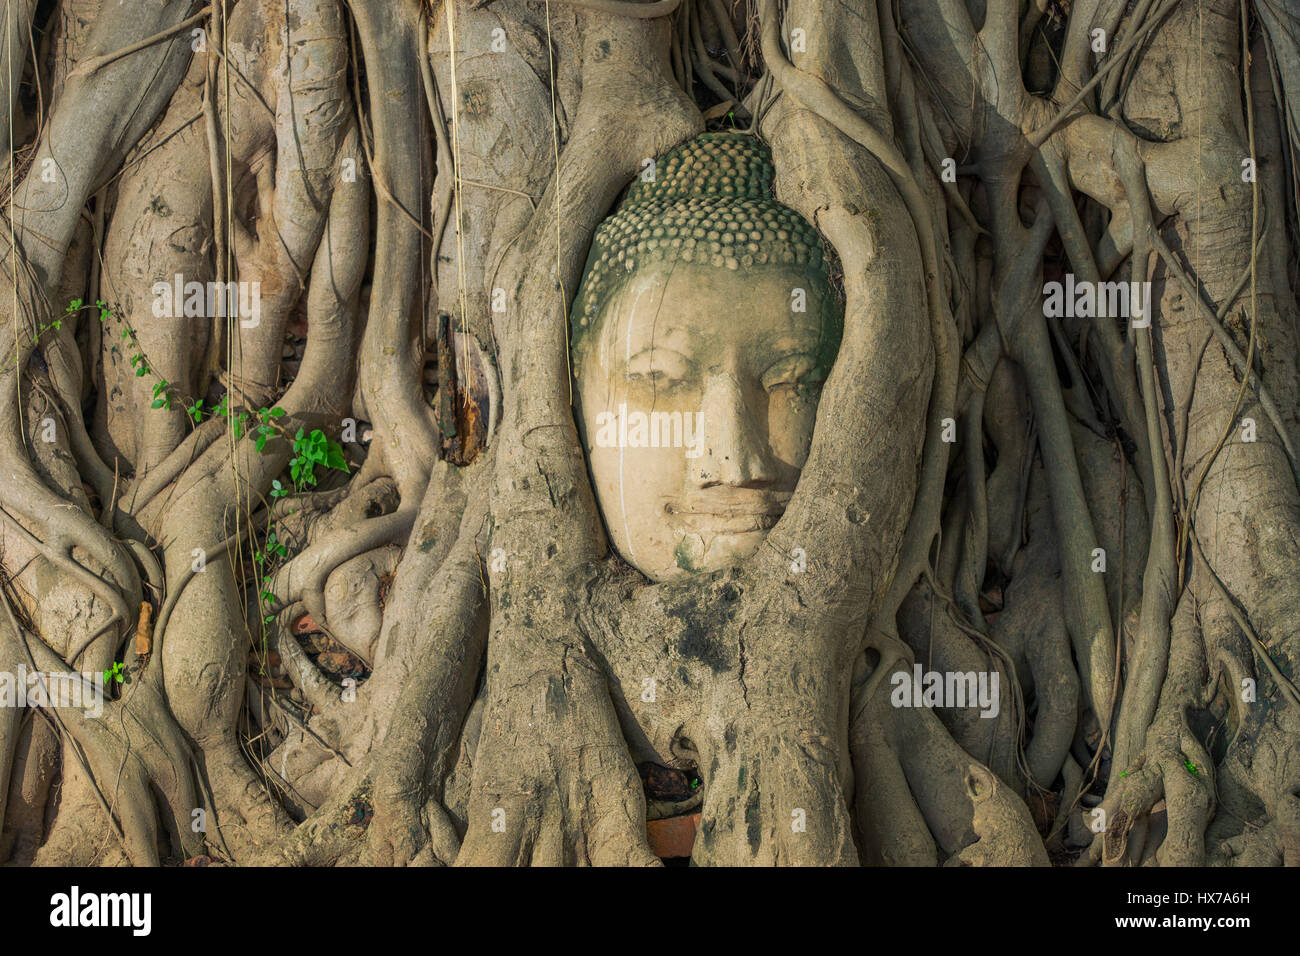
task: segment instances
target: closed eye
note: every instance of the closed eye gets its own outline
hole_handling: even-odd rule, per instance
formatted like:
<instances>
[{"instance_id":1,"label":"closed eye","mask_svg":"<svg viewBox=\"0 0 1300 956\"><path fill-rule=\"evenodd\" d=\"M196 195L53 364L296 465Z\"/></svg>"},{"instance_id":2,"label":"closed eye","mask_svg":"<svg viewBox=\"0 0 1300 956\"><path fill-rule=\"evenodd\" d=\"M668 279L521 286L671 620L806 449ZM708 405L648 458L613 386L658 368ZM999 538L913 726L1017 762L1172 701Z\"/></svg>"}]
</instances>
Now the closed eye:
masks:
<instances>
[{"instance_id":1,"label":"closed eye","mask_svg":"<svg viewBox=\"0 0 1300 956\"><path fill-rule=\"evenodd\" d=\"M670 349L658 348L648 348L641 351L628 362L625 371L626 380L633 382L645 382L665 384L679 381L686 377L690 369L690 362L686 357Z\"/></svg>"},{"instance_id":2,"label":"closed eye","mask_svg":"<svg viewBox=\"0 0 1300 956\"><path fill-rule=\"evenodd\" d=\"M798 354L783 358L772 364L764 373L761 379L763 388L770 392L778 388L819 385L825 380L825 371L819 366L815 356L810 354Z\"/></svg>"}]
</instances>

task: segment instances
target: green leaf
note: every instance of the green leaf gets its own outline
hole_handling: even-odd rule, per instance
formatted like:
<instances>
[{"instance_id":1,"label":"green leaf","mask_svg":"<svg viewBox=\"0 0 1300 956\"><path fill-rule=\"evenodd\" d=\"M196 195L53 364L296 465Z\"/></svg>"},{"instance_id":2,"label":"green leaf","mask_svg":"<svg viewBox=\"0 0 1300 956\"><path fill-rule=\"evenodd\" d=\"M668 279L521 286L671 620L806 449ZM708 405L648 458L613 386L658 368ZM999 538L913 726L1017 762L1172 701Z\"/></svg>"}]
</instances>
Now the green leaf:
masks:
<instances>
[{"instance_id":1,"label":"green leaf","mask_svg":"<svg viewBox=\"0 0 1300 956\"><path fill-rule=\"evenodd\" d=\"M165 403L165 399L159 398L154 400L151 406L152 409L158 409L164 407Z\"/></svg>"},{"instance_id":2,"label":"green leaf","mask_svg":"<svg viewBox=\"0 0 1300 956\"><path fill-rule=\"evenodd\" d=\"M273 418L277 418L284 417L287 413L283 408L275 407L270 410L269 414Z\"/></svg>"},{"instance_id":3,"label":"green leaf","mask_svg":"<svg viewBox=\"0 0 1300 956\"><path fill-rule=\"evenodd\" d=\"M265 435L259 435L256 442L256 450L260 452L264 449L267 439Z\"/></svg>"},{"instance_id":4,"label":"green leaf","mask_svg":"<svg viewBox=\"0 0 1300 956\"><path fill-rule=\"evenodd\" d=\"M337 470L341 470L345 472L349 472L348 467L343 455L343 450L341 445L331 440L328 442L325 463L327 467Z\"/></svg>"}]
</instances>

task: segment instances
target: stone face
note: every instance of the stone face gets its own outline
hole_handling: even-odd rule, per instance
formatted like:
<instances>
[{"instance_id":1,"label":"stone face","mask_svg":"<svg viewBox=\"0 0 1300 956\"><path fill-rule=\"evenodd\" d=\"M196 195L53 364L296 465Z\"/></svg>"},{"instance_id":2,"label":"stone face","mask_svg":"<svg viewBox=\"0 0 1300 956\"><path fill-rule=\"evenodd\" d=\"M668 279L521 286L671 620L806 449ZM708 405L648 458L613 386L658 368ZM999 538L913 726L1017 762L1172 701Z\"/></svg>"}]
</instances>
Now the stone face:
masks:
<instances>
[{"instance_id":1,"label":"stone face","mask_svg":"<svg viewBox=\"0 0 1300 956\"><path fill-rule=\"evenodd\" d=\"M575 345L593 325L620 283L650 263L694 262L734 271L766 265L804 266L810 283L827 284L822 240L813 227L795 211L776 202L770 194L774 172L766 147L752 135L741 133L707 133L676 148L655 162L653 181L636 180L618 210L597 228L572 316Z\"/></svg>"},{"instance_id":2,"label":"stone face","mask_svg":"<svg viewBox=\"0 0 1300 956\"><path fill-rule=\"evenodd\" d=\"M821 238L801 216L770 198L772 168L764 146L749 134L706 134L659 159L654 183L637 182L618 211L598 228L572 318L579 417L598 499L615 548L629 562L655 581L726 567L753 553L783 512L807 455L821 386L836 356L842 327L842 307L829 283Z\"/></svg>"}]
</instances>

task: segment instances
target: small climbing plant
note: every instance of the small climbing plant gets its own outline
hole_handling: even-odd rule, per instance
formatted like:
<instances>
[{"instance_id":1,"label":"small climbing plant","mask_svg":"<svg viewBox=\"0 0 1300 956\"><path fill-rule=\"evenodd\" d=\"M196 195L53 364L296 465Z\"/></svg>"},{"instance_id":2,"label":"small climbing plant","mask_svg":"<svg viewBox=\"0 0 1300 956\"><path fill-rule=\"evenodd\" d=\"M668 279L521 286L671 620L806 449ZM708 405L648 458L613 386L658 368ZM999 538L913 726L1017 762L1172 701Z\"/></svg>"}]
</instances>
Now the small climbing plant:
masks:
<instances>
[{"instance_id":1,"label":"small climbing plant","mask_svg":"<svg viewBox=\"0 0 1300 956\"><path fill-rule=\"evenodd\" d=\"M120 684L125 682L127 678L123 662L114 662L111 668L104 669L103 676L106 684L112 681Z\"/></svg>"},{"instance_id":2,"label":"small climbing plant","mask_svg":"<svg viewBox=\"0 0 1300 956\"><path fill-rule=\"evenodd\" d=\"M192 426L198 426L207 418L228 418L234 439L238 441L249 435L253 438L257 452L264 453L268 442L278 436L290 441L289 433L278 422L287 416L286 409L276 406L240 410L234 414L224 393L215 405L206 405L203 398L187 398L153 369L132 326L122 320L121 340L127 345L130 364L137 378L153 377L151 409L171 410L179 402ZM319 428L308 431L300 426L292 436L292 456L288 462L290 484L286 485L279 477L272 480L270 494L272 501L309 492L317 486L320 468L349 472L342 446ZM274 621L272 610L279 600L270 589L273 570L289 554L273 516L268 518L262 546L253 548L253 559L258 587L259 612L264 625ZM96 300L92 307L78 298L70 301L65 310L68 315L92 308L98 310L97 320L105 326L114 313L103 300ZM41 326L31 341L34 346L45 333L61 329L62 319L55 319ZM105 680L115 679L119 684L124 679L120 663L105 672Z\"/></svg>"}]
</instances>

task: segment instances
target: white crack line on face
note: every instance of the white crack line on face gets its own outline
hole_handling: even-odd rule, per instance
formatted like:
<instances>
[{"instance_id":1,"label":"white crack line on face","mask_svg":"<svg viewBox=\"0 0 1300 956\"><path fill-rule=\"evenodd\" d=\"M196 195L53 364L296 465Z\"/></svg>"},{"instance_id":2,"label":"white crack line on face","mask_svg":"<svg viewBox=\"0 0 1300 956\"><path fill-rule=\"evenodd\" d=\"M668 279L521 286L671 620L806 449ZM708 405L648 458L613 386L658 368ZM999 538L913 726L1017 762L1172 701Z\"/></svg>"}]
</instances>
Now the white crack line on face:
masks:
<instances>
[{"instance_id":1,"label":"white crack line on face","mask_svg":"<svg viewBox=\"0 0 1300 956\"><path fill-rule=\"evenodd\" d=\"M626 449L624 442L619 441L619 469L618 473L619 501L623 525L625 544L628 552L627 559L632 564L637 563L628 518L625 496L624 463ZM639 305L643 298L657 287L652 285L650 289L641 289L632 305L629 316L625 344L624 369L630 364L632 335ZM624 374L621 389L626 395L626 374Z\"/></svg>"}]
</instances>

